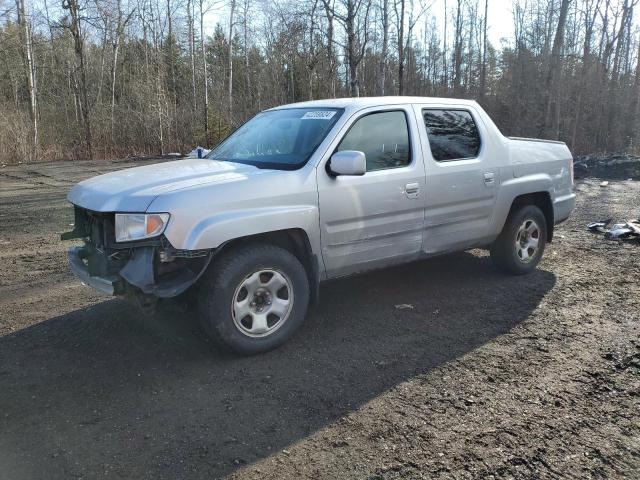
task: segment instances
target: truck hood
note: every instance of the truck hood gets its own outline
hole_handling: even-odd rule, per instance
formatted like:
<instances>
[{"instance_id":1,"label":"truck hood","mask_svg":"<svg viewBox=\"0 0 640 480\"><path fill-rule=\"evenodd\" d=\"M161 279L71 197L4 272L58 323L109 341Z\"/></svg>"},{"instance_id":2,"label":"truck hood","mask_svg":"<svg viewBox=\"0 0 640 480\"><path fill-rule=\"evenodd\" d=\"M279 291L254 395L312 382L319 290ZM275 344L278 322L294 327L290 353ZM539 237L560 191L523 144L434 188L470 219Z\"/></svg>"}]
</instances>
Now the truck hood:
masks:
<instances>
[{"instance_id":1,"label":"truck hood","mask_svg":"<svg viewBox=\"0 0 640 480\"><path fill-rule=\"evenodd\" d=\"M73 187L67 197L70 202L83 208L100 212L144 212L155 198L162 194L205 184L214 184L246 181L253 176L268 172L253 166L235 163L203 159L192 159L168 162L126 169L101 175L82 181Z\"/></svg>"}]
</instances>

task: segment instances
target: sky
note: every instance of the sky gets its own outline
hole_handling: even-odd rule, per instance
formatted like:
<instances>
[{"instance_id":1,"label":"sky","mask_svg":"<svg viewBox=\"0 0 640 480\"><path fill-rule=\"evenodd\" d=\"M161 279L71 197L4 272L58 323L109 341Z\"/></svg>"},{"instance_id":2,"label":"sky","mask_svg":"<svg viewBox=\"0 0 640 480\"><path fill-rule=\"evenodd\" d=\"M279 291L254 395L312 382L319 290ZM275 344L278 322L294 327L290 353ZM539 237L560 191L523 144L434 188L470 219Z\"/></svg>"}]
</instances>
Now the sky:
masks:
<instances>
[{"instance_id":1,"label":"sky","mask_svg":"<svg viewBox=\"0 0 640 480\"><path fill-rule=\"evenodd\" d=\"M499 47L501 38L513 39L514 34L513 18L512 14L513 10L511 0L489 0L488 11L487 35L489 40L494 47ZM441 29L444 19L444 0L430 0L434 3L431 9L431 16L435 16ZM455 4L455 0L448 0L447 4L450 15L456 11L453 8ZM484 0L480 2L481 14L484 15Z\"/></svg>"},{"instance_id":2,"label":"sky","mask_svg":"<svg viewBox=\"0 0 640 480\"><path fill-rule=\"evenodd\" d=\"M514 36L514 32L513 11L512 2L508 0L489 0L488 25L488 36L491 42L495 46L499 46L502 38L512 40Z\"/></svg>"},{"instance_id":3,"label":"sky","mask_svg":"<svg viewBox=\"0 0 640 480\"><path fill-rule=\"evenodd\" d=\"M488 23L488 39L494 47L499 47L501 39L513 40L514 30L512 12L512 0L489 0ZM217 21L225 25L227 13L225 9L221 10L214 10L208 13L205 17L205 30L209 34L213 33ZM445 0L425 0L432 5L428 13L429 17L436 17L438 26L442 29L444 20ZM454 10L455 0L447 0L447 4L450 16ZM482 0L480 8L484 10L484 2ZM415 29L420 30L420 26L417 25ZM416 5L419 4L419 0L415 0Z\"/></svg>"}]
</instances>

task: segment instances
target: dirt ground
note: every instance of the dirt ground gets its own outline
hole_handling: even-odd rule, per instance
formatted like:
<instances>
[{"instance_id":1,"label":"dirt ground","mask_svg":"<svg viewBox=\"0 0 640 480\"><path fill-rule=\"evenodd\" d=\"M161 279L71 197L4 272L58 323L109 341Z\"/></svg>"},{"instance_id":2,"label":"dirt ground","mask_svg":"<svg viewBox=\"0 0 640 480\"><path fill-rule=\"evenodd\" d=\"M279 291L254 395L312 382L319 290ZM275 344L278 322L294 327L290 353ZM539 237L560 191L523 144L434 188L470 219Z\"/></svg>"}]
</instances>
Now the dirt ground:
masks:
<instances>
[{"instance_id":1,"label":"dirt ground","mask_svg":"<svg viewBox=\"0 0 640 480\"><path fill-rule=\"evenodd\" d=\"M74 182L95 174L132 165L132 161L0 167L0 468L1 479L147 478L152 479L230 478L275 479L522 478L640 478L640 244L621 244L585 231L586 222L611 216L619 220L640 216L640 182L614 178L606 188L594 178L577 183L578 206L570 221L558 227L539 269L530 276L514 278L496 273L484 251L462 253L325 284L320 303L294 338L280 350L250 358L237 358L217 352L204 337L194 318L171 305L151 319L142 317L121 300L102 297L72 278L66 266L65 249L71 244L58 241L60 233L69 229L73 213L63 197ZM414 309L396 309L397 304L411 304Z\"/></svg>"}]
</instances>

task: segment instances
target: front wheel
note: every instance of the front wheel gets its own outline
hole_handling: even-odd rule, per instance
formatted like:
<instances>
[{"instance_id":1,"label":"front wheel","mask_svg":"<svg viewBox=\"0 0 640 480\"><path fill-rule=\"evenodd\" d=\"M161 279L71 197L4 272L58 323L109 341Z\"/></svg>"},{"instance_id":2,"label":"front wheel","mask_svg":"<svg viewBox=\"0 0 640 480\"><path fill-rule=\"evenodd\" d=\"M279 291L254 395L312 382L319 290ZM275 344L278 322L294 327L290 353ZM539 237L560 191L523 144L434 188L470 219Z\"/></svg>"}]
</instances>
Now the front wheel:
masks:
<instances>
[{"instance_id":1,"label":"front wheel","mask_svg":"<svg viewBox=\"0 0 640 480\"><path fill-rule=\"evenodd\" d=\"M248 355L270 350L283 344L303 322L309 301L309 281L304 267L296 257L286 250L272 245L247 245L230 251L214 264L212 271L204 280L200 288L199 301L203 326L217 344L236 353Z\"/></svg>"},{"instance_id":2,"label":"front wheel","mask_svg":"<svg viewBox=\"0 0 640 480\"><path fill-rule=\"evenodd\" d=\"M546 219L542 211L537 206L529 205L512 211L509 216L502 231L490 249L492 259L498 268L504 272L516 275L528 274L535 269L541 259L546 245L547 231Z\"/></svg>"}]
</instances>

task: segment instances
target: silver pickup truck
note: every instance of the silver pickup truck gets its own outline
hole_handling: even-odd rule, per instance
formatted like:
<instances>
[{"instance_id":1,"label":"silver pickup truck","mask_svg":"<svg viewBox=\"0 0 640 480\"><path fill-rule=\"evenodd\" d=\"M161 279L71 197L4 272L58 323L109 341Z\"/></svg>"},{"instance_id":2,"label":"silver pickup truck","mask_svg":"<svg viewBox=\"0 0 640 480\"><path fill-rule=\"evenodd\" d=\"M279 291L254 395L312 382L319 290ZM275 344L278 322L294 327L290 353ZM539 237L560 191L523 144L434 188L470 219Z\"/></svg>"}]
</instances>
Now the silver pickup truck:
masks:
<instances>
[{"instance_id":1,"label":"silver pickup truck","mask_svg":"<svg viewBox=\"0 0 640 480\"><path fill-rule=\"evenodd\" d=\"M190 159L133 168L91 178L74 186L67 198L75 207L75 229L62 237L83 239L83 245L69 250L70 268L82 282L107 294L127 296L147 311L152 311L158 299L186 295L195 298L205 330L221 345L244 355L265 351L281 345L303 321L309 304L318 300L320 281L459 250L487 247L498 269L513 274L526 274L535 268L553 234L554 225L568 218L574 206L572 155L562 142L504 137L483 109L474 101L415 97L379 97L313 101L282 106L261 112L231 134L204 159Z\"/></svg>"}]
</instances>

